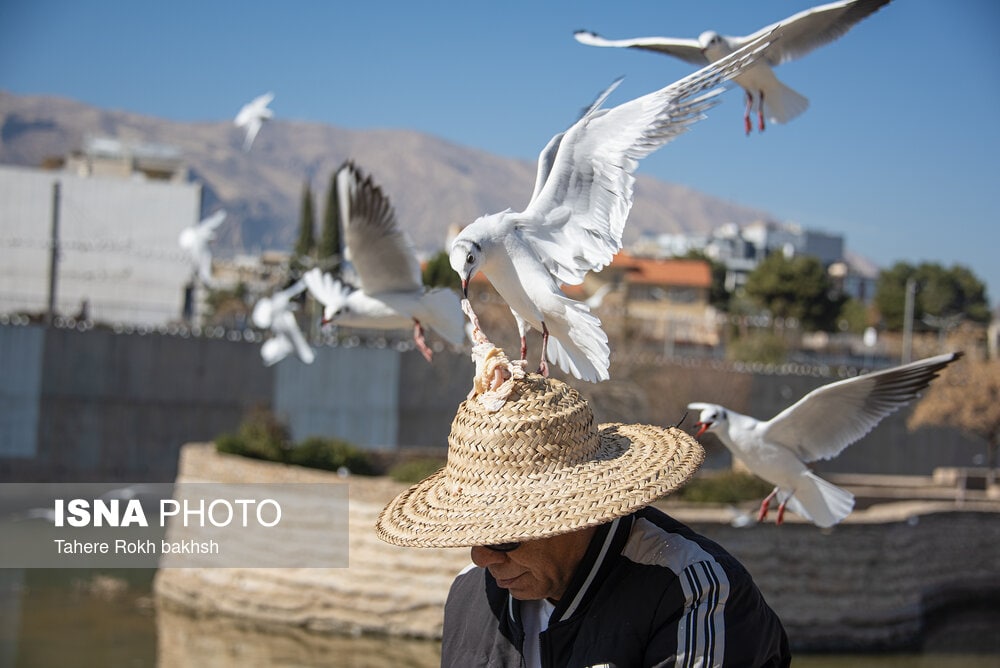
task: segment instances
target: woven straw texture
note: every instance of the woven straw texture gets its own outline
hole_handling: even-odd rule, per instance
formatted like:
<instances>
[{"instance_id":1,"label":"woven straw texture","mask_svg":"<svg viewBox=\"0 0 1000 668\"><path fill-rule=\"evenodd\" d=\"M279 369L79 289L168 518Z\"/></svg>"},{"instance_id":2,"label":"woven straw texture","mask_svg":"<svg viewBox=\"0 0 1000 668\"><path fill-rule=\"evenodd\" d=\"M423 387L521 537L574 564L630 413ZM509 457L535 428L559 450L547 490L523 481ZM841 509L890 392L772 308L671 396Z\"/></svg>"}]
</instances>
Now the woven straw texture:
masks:
<instances>
[{"instance_id":1,"label":"woven straw texture","mask_svg":"<svg viewBox=\"0 0 1000 668\"><path fill-rule=\"evenodd\" d=\"M462 547L541 538L600 524L625 515L680 487L701 465L705 453L699 443L679 429L640 425L611 424L595 426L591 409L576 391L562 382L532 374L519 382L500 411L490 412L473 399L462 402L451 427L447 466L396 497L382 512L376 524L377 536L391 544L421 547Z\"/></svg>"}]
</instances>

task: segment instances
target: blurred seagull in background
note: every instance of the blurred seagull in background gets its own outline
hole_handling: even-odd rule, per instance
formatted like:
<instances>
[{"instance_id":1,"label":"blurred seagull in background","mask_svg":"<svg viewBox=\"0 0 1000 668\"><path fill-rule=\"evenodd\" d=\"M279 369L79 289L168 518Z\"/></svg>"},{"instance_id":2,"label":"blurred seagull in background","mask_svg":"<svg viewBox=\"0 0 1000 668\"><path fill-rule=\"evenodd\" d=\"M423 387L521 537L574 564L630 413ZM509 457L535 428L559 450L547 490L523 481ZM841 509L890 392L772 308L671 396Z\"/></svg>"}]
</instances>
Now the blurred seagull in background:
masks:
<instances>
[{"instance_id":1,"label":"blurred seagull in background","mask_svg":"<svg viewBox=\"0 0 1000 668\"><path fill-rule=\"evenodd\" d=\"M344 228L345 272L355 274L358 287L353 288L314 268L302 277L311 295L324 305L323 322L361 328L394 329L412 327L415 345L429 362L434 354L425 342L424 327L432 329L454 346L464 345L465 321L458 296L448 288L425 288L422 281L420 265L411 241L398 225L393 208L381 188L376 185L351 162L347 162L338 170L335 179L341 224Z\"/></svg>"},{"instance_id":2,"label":"blurred seagull in background","mask_svg":"<svg viewBox=\"0 0 1000 668\"><path fill-rule=\"evenodd\" d=\"M180 233L178 242L180 246L189 256L200 280L206 286L212 286L211 254L208 244L215 239L215 231L226 218L225 210L219 210L210 216L203 219L196 225L185 228Z\"/></svg>"},{"instance_id":3,"label":"blurred seagull in background","mask_svg":"<svg viewBox=\"0 0 1000 668\"><path fill-rule=\"evenodd\" d=\"M245 127L245 138L243 148L245 152L249 151L251 146L265 121L270 120L273 116L273 111L267 107L274 99L274 93L268 92L256 98L241 108L234 120L236 127Z\"/></svg>"},{"instance_id":4,"label":"blurred seagull in background","mask_svg":"<svg viewBox=\"0 0 1000 668\"><path fill-rule=\"evenodd\" d=\"M634 173L639 160L686 131L714 105L722 83L743 71L770 42L766 35L737 52L669 86L610 109L599 108L619 82L612 83L569 129L553 137L539 155L535 188L527 208L521 212L506 211L481 217L463 229L453 240L449 258L452 268L459 274L467 300L469 282L481 270L510 307L521 336L521 359L526 358L526 331L529 326L543 333L539 372L547 373L547 358L572 375L592 383L608 379L609 347L599 319L583 303L570 299L559 289L559 284L579 285L588 271L600 271L621 247L622 232L633 201Z\"/></svg>"},{"instance_id":5,"label":"blurred seagull in background","mask_svg":"<svg viewBox=\"0 0 1000 668\"><path fill-rule=\"evenodd\" d=\"M761 504L757 521L766 519L771 500L777 496L779 504L776 523L781 525L786 507L822 528L830 527L844 519L853 510L854 498L851 493L824 480L808 469L807 463L836 457L848 446L866 435L886 417L915 399L943 369L963 355L957 352L937 356L900 366L831 383L817 388L770 420L762 421L735 412L716 404L690 403L687 409L700 411L697 437L708 431L714 433L736 458L744 463L753 474L776 486Z\"/></svg>"},{"instance_id":6,"label":"blurred seagull in background","mask_svg":"<svg viewBox=\"0 0 1000 668\"><path fill-rule=\"evenodd\" d=\"M799 57L844 35L856 24L886 5L891 0L842 0L805 10L745 37L724 36L712 31L705 31L696 39L656 37L610 40L586 30L577 31L574 36L581 43L592 46L633 48L671 55L698 66L716 61L767 33L773 33L776 38L755 65L733 79L746 93L745 130L748 135L751 131L751 113L756 105L759 132L765 129L765 112L771 123L786 123L806 110L809 103L807 99L778 80L774 74L772 67Z\"/></svg>"},{"instance_id":7,"label":"blurred seagull in background","mask_svg":"<svg viewBox=\"0 0 1000 668\"><path fill-rule=\"evenodd\" d=\"M302 362L310 364L315 360L315 353L309 345L299 327L294 312L298 306L291 300L306 289L305 283L301 280L285 289L258 300L252 312L252 320L257 327L270 331L273 336L262 344L261 353L265 366L272 366L294 351Z\"/></svg>"}]
</instances>

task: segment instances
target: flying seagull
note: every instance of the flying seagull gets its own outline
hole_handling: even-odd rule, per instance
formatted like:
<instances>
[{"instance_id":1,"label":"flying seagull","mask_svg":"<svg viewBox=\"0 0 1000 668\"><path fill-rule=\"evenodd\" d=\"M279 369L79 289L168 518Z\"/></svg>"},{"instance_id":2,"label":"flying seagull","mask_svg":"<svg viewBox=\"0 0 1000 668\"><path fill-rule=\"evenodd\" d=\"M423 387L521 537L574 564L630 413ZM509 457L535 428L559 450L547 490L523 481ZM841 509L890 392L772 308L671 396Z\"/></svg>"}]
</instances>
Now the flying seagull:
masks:
<instances>
[{"instance_id":1,"label":"flying seagull","mask_svg":"<svg viewBox=\"0 0 1000 668\"><path fill-rule=\"evenodd\" d=\"M255 305L252 314L252 320L257 327L270 331L273 336L262 344L261 353L265 366L271 366L284 358L294 351L301 361L309 365L315 360L315 353L307 342L298 325L294 313L297 305L291 300L306 289L304 282L300 280L294 284L269 296L259 299Z\"/></svg>"},{"instance_id":2,"label":"flying seagull","mask_svg":"<svg viewBox=\"0 0 1000 668\"><path fill-rule=\"evenodd\" d=\"M201 220L198 224L183 229L179 236L178 242L180 246L189 256L193 264L199 278L204 285L208 286L212 285L211 260L211 253L208 246L211 241L215 239L215 231L224 220L226 216L225 210L220 210Z\"/></svg>"},{"instance_id":3,"label":"flying seagull","mask_svg":"<svg viewBox=\"0 0 1000 668\"><path fill-rule=\"evenodd\" d=\"M809 470L806 463L835 458L847 447L871 431L886 417L915 399L944 368L963 355L957 352L929 358L908 364L831 383L815 389L768 421L761 421L715 404L690 402L687 409L700 411L697 436L709 431L717 435L723 444L756 475L776 486L760 505L758 522L766 518L771 500L777 496L779 504L776 522L781 525L786 507L821 527L830 527L844 519L853 510L854 498L851 493L828 482Z\"/></svg>"},{"instance_id":4,"label":"flying seagull","mask_svg":"<svg viewBox=\"0 0 1000 668\"><path fill-rule=\"evenodd\" d=\"M521 212L506 211L480 217L454 237L449 257L452 268L460 275L466 299L470 280L481 270L510 307L521 335L521 358L526 356L525 330L530 326L542 333L540 372L547 373L546 357L579 379L595 382L608 379L609 347L599 320L585 304L566 297L559 284L579 285L588 271L600 271L620 248L623 230L633 199L634 173L639 160L687 130L716 102L720 84L743 71L769 42L767 35L733 54L669 86L610 109L599 108L618 82L605 91L568 130L553 137L539 155L535 188L527 208Z\"/></svg>"},{"instance_id":5,"label":"flying seagull","mask_svg":"<svg viewBox=\"0 0 1000 668\"><path fill-rule=\"evenodd\" d=\"M751 113L756 105L759 132L765 129L765 114L772 123L786 123L806 110L809 103L807 99L778 80L773 73L772 67L799 57L844 35L856 24L886 5L891 0L842 0L805 10L747 36L741 37L724 36L712 31L703 32L697 39L662 37L645 37L611 40L586 30L577 31L574 36L581 43L592 46L633 48L671 55L698 66L714 62L764 34L773 33L776 38L755 65L733 79L745 90L746 102L744 121L746 134L751 132Z\"/></svg>"},{"instance_id":6,"label":"flying seagull","mask_svg":"<svg viewBox=\"0 0 1000 668\"><path fill-rule=\"evenodd\" d=\"M323 322L358 328L393 329L412 327L415 345L429 362L433 353L425 342L424 327L432 329L450 343L457 346L464 344L465 320L456 292L445 288L427 288L423 285L419 263L412 243L399 226L388 198L369 176L365 176L351 161L338 170L335 179L340 216L344 231L344 255L348 262L348 271L355 272L358 288L351 287L316 268L309 270L303 277L310 294L324 305Z\"/></svg>"},{"instance_id":7,"label":"flying seagull","mask_svg":"<svg viewBox=\"0 0 1000 668\"><path fill-rule=\"evenodd\" d=\"M245 138L243 148L245 152L249 151L251 146L265 121L270 120L273 116L273 111L267 107L274 99L274 93L268 92L256 98L242 107L235 118L233 123L238 127L245 127Z\"/></svg>"}]
</instances>

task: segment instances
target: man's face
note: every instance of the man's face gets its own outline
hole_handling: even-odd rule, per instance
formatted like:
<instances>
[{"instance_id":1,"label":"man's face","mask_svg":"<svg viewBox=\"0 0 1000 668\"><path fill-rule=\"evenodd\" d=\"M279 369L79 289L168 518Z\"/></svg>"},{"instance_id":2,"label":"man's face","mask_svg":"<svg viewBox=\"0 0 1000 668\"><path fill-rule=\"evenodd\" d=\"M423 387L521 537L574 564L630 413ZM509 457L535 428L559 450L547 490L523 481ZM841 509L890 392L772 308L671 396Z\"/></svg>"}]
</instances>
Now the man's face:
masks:
<instances>
[{"instance_id":1,"label":"man's face","mask_svg":"<svg viewBox=\"0 0 1000 668\"><path fill-rule=\"evenodd\" d=\"M513 597L519 600L532 600L549 599L554 602L562 597L580 561L585 553L595 529L594 527L570 533L524 542L515 550L508 552L499 552L480 546L471 548L471 560L479 567L487 568L500 587L508 590Z\"/></svg>"}]
</instances>

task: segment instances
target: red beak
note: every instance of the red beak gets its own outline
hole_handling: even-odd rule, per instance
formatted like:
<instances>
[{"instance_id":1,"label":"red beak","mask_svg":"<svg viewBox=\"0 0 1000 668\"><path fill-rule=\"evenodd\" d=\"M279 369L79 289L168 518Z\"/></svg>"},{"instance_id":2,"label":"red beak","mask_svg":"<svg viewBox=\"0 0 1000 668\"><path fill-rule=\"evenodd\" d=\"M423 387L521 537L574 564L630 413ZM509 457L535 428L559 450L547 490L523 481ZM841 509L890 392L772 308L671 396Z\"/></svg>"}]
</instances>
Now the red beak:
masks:
<instances>
[{"instance_id":1,"label":"red beak","mask_svg":"<svg viewBox=\"0 0 1000 668\"><path fill-rule=\"evenodd\" d=\"M461 282L462 287L462 291L465 298L468 299L468 279L463 278Z\"/></svg>"},{"instance_id":2,"label":"red beak","mask_svg":"<svg viewBox=\"0 0 1000 668\"><path fill-rule=\"evenodd\" d=\"M700 437L701 435L711 427L711 423L707 422L697 422L695 426L700 427L696 434L696 438Z\"/></svg>"}]
</instances>

